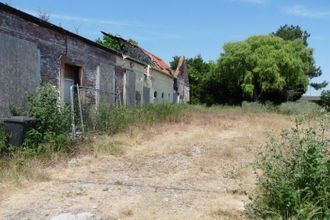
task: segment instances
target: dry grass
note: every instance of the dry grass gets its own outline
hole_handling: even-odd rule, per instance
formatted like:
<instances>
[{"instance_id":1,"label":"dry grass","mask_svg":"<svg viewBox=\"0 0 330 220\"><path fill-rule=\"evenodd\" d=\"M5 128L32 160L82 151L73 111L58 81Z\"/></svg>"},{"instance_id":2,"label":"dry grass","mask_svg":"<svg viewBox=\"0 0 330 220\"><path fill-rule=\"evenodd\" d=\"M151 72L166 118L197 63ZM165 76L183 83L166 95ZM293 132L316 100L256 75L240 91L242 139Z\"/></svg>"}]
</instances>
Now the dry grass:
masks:
<instances>
[{"instance_id":1,"label":"dry grass","mask_svg":"<svg viewBox=\"0 0 330 220\"><path fill-rule=\"evenodd\" d=\"M101 143L93 146L93 150L94 156L107 155L112 155L119 156L124 155L125 151L124 147L121 142L111 140L111 138L109 137L104 137L105 140Z\"/></svg>"},{"instance_id":2,"label":"dry grass","mask_svg":"<svg viewBox=\"0 0 330 220\"><path fill-rule=\"evenodd\" d=\"M60 166L64 164L68 160L68 155L61 153L55 153L49 158L31 158L27 159L22 155L17 153L14 157L8 158L0 158L0 199L6 197L6 193L19 188L23 188L26 186L40 182L49 181L50 179L50 175L49 171L55 166Z\"/></svg>"},{"instance_id":3,"label":"dry grass","mask_svg":"<svg viewBox=\"0 0 330 220\"><path fill-rule=\"evenodd\" d=\"M277 135L281 129L291 127L292 123L287 116L269 113L247 113L237 109L226 109L195 114L190 120L186 121L158 124L142 129L138 127L132 127L126 132L111 136L97 136L82 147L81 156L72 160L64 166L61 164L47 170L47 178L38 183L34 182L24 188L6 191L6 198L0 202L0 217L35 218L43 219L60 213L64 211L69 212L89 211L101 216L106 216L119 219L243 219L242 213L245 204L248 200L247 193L254 189L255 179L251 166L256 153L267 138L267 131Z\"/></svg>"}]
</instances>

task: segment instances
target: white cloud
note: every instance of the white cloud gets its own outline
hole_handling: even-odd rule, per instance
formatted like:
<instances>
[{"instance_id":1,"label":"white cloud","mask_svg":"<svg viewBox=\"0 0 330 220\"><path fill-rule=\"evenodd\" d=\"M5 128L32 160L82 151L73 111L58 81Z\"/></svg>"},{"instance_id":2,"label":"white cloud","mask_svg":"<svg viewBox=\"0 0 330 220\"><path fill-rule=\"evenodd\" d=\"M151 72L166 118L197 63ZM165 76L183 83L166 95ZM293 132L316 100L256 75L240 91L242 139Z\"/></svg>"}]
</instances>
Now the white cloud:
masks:
<instances>
[{"instance_id":1,"label":"white cloud","mask_svg":"<svg viewBox=\"0 0 330 220\"><path fill-rule=\"evenodd\" d=\"M263 5L269 2L271 0L230 0L233 2L247 3L252 4L259 5Z\"/></svg>"},{"instance_id":2,"label":"white cloud","mask_svg":"<svg viewBox=\"0 0 330 220\"><path fill-rule=\"evenodd\" d=\"M330 16L330 11L318 10L308 8L302 5L293 5L295 6L288 7L283 10L283 12L289 15L297 16L301 17L318 18L326 17Z\"/></svg>"},{"instance_id":3,"label":"white cloud","mask_svg":"<svg viewBox=\"0 0 330 220\"><path fill-rule=\"evenodd\" d=\"M268 0L240 0L240 2L248 3L261 5L264 4L268 3Z\"/></svg>"},{"instance_id":4,"label":"white cloud","mask_svg":"<svg viewBox=\"0 0 330 220\"><path fill-rule=\"evenodd\" d=\"M50 12L50 19L56 19L64 21L69 21L77 23L96 24L106 25L121 26L125 26L143 28L147 28L147 26L136 23L120 22L111 20L103 19L98 19L85 17L66 15L62 14L58 14L54 13L54 14ZM35 16L38 16L38 12L27 10L25 10L26 12Z\"/></svg>"}]
</instances>

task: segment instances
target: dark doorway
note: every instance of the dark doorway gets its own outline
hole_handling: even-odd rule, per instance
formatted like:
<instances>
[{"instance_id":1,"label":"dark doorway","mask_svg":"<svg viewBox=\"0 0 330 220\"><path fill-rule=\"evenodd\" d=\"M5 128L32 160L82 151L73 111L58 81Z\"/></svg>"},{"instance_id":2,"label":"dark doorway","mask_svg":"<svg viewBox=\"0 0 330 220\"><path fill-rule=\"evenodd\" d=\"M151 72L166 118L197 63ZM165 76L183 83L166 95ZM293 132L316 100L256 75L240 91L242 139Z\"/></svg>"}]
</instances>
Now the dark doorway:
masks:
<instances>
[{"instance_id":1,"label":"dark doorway","mask_svg":"<svg viewBox=\"0 0 330 220\"><path fill-rule=\"evenodd\" d=\"M64 83L63 82L64 101L66 104L70 104L71 99L70 96L70 89L72 85L80 85L80 67L68 64L65 64L64 69L63 77Z\"/></svg>"}]
</instances>

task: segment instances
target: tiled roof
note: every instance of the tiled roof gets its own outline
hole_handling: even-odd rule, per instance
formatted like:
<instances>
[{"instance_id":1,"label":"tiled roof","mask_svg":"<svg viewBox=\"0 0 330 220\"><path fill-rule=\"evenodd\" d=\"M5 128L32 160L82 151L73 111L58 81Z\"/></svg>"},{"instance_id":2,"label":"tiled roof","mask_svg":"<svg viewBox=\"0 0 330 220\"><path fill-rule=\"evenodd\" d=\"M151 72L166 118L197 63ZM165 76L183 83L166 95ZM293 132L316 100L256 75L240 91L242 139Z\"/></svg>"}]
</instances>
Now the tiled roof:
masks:
<instances>
[{"instance_id":1,"label":"tiled roof","mask_svg":"<svg viewBox=\"0 0 330 220\"><path fill-rule=\"evenodd\" d=\"M146 50L140 47L146 55L148 55L158 67L161 70L166 73L170 75L173 75L171 74L171 70L170 68L165 61Z\"/></svg>"},{"instance_id":2,"label":"tiled roof","mask_svg":"<svg viewBox=\"0 0 330 220\"><path fill-rule=\"evenodd\" d=\"M172 73L170 68L166 62L162 60L162 59L148 51L141 47L132 43L125 39L120 36L110 34L102 31L102 34L107 35L107 36L121 41L133 48L139 49L137 50L123 51L119 51L121 52L140 61L150 65L152 67L160 70L165 74L172 76ZM144 56L148 57L148 59L144 59L143 56L140 56L140 52L145 55Z\"/></svg>"}]
</instances>

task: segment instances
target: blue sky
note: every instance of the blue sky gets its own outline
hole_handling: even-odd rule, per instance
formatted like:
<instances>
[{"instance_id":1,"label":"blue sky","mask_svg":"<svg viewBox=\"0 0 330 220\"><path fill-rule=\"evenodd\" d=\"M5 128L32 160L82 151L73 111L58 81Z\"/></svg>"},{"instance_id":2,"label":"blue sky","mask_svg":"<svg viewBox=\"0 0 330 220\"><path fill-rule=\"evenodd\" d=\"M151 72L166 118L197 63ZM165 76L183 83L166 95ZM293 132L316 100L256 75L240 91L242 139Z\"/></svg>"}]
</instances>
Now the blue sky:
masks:
<instances>
[{"instance_id":1,"label":"blue sky","mask_svg":"<svg viewBox=\"0 0 330 220\"><path fill-rule=\"evenodd\" d=\"M243 40L251 35L258 34L267 34L274 31L282 25L287 24L299 25L310 33L309 46L315 49L314 54L316 62L323 69L323 75L314 81L330 80L330 30L329 26L330 20L330 0L324 0L193 0L168 0L164 1L146 0L93 0L79 0L30 0L26 1L20 0L4 0L10 5L32 14L37 14L40 10L49 12L51 22L74 32L78 28L80 35L93 40L101 36L100 31L108 32L138 41L141 46L169 62L174 55L184 55L188 57L193 57L200 53L206 60L214 60L218 58L224 42ZM306 93L315 95L320 93L310 90Z\"/></svg>"}]
</instances>

